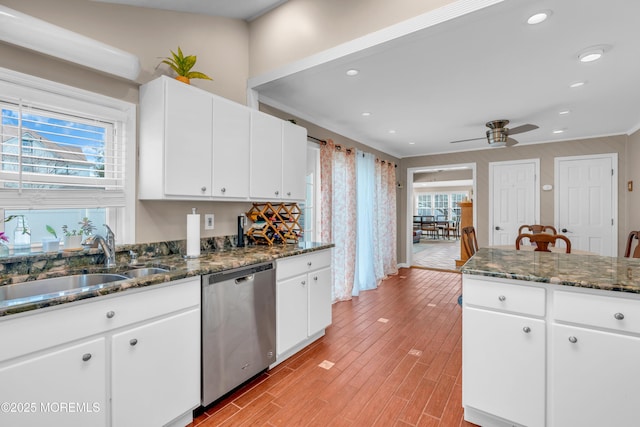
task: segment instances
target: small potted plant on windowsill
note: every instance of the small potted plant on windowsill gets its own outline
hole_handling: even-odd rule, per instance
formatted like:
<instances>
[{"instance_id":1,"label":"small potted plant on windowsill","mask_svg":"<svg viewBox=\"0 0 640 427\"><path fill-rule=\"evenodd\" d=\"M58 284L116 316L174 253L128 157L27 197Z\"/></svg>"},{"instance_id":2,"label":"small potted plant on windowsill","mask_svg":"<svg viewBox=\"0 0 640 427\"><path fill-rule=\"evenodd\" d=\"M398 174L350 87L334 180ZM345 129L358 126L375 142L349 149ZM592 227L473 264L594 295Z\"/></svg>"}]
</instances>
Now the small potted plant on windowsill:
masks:
<instances>
[{"instance_id":1,"label":"small potted plant on windowsill","mask_svg":"<svg viewBox=\"0 0 640 427\"><path fill-rule=\"evenodd\" d=\"M64 250L82 250L82 233L83 233L82 229L78 230L74 229L70 231L67 225L63 225L62 229L64 236Z\"/></svg>"},{"instance_id":2,"label":"small potted plant on windowsill","mask_svg":"<svg viewBox=\"0 0 640 427\"><path fill-rule=\"evenodd\" d=\"M42 248L43 252L56 252L59 250L60 240L52 226L46 225L46 231L54 237L52 238L43 238L42 243Z\"/></svg>"}]
</instances>

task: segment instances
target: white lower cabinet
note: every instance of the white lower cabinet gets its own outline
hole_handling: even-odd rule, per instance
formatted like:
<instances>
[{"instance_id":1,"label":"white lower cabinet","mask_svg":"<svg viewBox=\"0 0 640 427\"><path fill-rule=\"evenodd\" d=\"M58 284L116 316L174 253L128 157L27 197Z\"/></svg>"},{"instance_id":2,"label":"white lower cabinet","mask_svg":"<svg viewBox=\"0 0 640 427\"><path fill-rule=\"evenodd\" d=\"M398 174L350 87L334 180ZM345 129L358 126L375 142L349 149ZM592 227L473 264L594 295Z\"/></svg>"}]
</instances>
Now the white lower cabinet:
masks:
<instances>
[{"instance_id":1,"label":"white lower cabinet","mask_svg":"<svg viewBox=\"0 0 640 427\"><path fill-rule=\"evenodd\" d=\"M0 402L2 406L0 414L0 426L63 426L68 427L107 426L106 359L105 338L97 338L88 341L59 347L38 355L22 358L15 362L6 364L0 369Z\"/></svg>"},{"instance_id":2,"label":"white lower cabinet","mask_svg":"<svg viewBox=\"0 0 640 427\"><path fill-rule=\"evenodd\" d=\"M331 249L277 260L276 275L276 347L278 363L324 334L325 328L331 324Z\"/></svg>"},{"instance_id":3,"label":"white lower cabinet","mask_svg":"<svg viewBox=\"0 0 640 427\"><path fill-rule=\"evenodd\" d=\"M465 406L469 406L522 425L531 426L544 426L545 419L545 322L539 319L469 307L465 308L463 320L464 337L463 346L463 401Z\"/></svg>"},{"instance_id":4,"label":"white lower cabinet","mask_svg":"<svg viewBox=\"0 0 640 427\"><path fill-rule=\"evenodd\" d=\"M112 354L112 417L114 426L136 425L161 426L171 421L179 414L192 407L200 398L200 376L199 363L185 363L199 360L199 342L185 332L200 329L200 310L194 309L159 320L113 335L111 348Z\"/></svg>"},{"instance_id":5,"label":"white lower cabinet","mask_svg":"<svg viewBox=\"0 0 640 427\"><path fill-rule=\"evenodd\" d=\"M640 295L542 284L531 286L525 281L481 278L463 275L463 403L466 420L482 426L542 426L561 427L574 426L589 427L638 425L637 405L640 400L640 371L637 367L640 343Z\"/></svg>"},{"instance_id":6,"label":"white lower cabinet","mask_svg":"<svg viewBox=\"0 0 640 427\"><path fill-rule=\"evenodd\" d=\"M13 412L0 408L0 425L25 426L141 426L186 425L191 422L192 410L200 404L200 277L63 305L49 310L39 310L0 319L0 335L4 339L0 351L0 403L8 402Z\"/></svg>"}]
</instances>

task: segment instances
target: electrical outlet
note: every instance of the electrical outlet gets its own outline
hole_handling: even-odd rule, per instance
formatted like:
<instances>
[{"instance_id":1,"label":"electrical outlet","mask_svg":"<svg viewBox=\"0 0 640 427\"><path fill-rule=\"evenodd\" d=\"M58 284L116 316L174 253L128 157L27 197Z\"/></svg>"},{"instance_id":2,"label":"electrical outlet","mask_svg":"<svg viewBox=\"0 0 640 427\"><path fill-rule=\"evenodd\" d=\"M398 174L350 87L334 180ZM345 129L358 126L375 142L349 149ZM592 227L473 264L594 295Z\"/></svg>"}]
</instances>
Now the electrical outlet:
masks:
<instances>
[{"instance_id":1,"label":"electrical outlet","mask_svg":"<svg viewBox=\"0 0 640 427\"><path fill-rule=\"evenodd\" d=\"M214 228L214 214L205 214L205 222L204 229L207 230L213 230Z\"/></svg>"}]
</instances>

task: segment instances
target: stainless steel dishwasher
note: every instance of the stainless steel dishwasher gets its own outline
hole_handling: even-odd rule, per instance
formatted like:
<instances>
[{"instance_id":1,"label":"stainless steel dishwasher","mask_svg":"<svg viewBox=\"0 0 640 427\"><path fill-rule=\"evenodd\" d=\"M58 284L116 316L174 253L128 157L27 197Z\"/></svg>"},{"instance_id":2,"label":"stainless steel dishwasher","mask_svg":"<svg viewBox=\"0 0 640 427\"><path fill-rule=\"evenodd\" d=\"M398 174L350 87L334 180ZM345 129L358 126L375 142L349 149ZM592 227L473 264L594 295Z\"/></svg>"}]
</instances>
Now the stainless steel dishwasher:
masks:
<instances>
[{"instance_id":1,"label":"stainless steel dishwasher","mask_svg":"<svg viewBox=\"0 0 640 427\"><path fill-rule=\"evenodd\" d=\"M202 406L206 406L265 369L275 361L276 325L275 271L273 263L264 263L202 276Z\"/></svg>"}]
</instances>

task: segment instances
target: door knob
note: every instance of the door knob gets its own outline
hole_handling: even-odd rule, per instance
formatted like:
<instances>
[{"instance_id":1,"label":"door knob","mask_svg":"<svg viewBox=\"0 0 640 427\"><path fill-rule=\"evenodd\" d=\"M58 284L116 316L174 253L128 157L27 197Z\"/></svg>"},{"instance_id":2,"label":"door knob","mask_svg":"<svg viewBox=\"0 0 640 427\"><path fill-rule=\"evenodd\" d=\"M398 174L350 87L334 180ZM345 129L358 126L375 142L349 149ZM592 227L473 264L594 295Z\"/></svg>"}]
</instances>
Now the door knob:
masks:
<instances>
[{"instance_id":1,"label":"door knob","mask_svg":"<svg viewBox=\"0 0 640 427\"><path fill-rule=\"evenodd\" d=\"M566 233L569 231L565 228L562 228L561 231L562 233Z\"/></svg>"},{"instance_id":2,"label":"door knob","mask_svg":"<svg viewBox=\"0 0 640 427\"><path fill-rule=\"evenodd\" d=\"M496 226L495 229L497 231L501 230L502 229L498 226Z\"/></svg>"}]
</instances>

